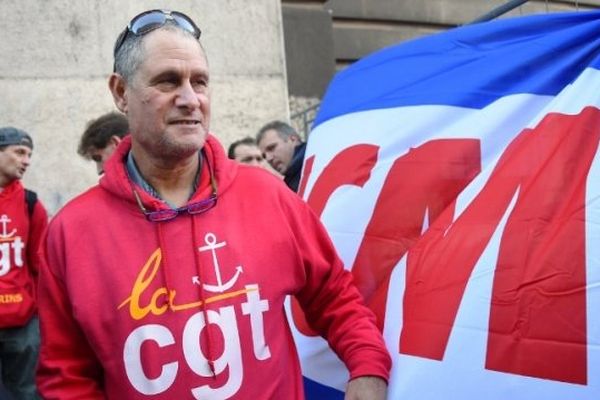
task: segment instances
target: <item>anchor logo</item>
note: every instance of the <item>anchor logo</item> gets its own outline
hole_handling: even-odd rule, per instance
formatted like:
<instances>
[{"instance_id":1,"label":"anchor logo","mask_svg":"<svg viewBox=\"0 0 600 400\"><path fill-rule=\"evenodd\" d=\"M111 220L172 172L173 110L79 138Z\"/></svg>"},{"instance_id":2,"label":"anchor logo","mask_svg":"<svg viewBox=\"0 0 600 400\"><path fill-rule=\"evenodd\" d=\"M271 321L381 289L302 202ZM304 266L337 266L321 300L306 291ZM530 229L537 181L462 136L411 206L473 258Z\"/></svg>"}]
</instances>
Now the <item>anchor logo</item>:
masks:
<instances>
[{"instance_id":1,"label":"anchor logo","mask_svg":"<svg viewBox=\"0 0 600 400\"><path fill-rule=\"evenodd\" d=\"M16 234L16 229L13 229L9 234L7 231L7 226L10 221L11 223L11 219L9 219L7 215L3 214L0 218L0 223L2 226L2 233L0 233L0 239L5 240L9 239Z\"/></svg>"},{"instance_id":2,"label":"anchor logo","mask_svg":"<svg viewBox=\"0 0 600 400\"><path fill-rule=\"evenodd\" d=\"M202 252L210 250L212 254L214 268L217 281L217 285L213 285L205 283L201 286L206 290L212 292L217 292L221 293L230 288L234 285L240 275L243 271L241 266L237 266L234 276L228 281L224 283L222 281L220 269L215 250L225 246L226 242L217 243L216 236L210 232L205 235L205 246L199 247L199 251ZM198 276L194 276L191 283L200 285L200 281Z\"/></svg>"}]
</instances>

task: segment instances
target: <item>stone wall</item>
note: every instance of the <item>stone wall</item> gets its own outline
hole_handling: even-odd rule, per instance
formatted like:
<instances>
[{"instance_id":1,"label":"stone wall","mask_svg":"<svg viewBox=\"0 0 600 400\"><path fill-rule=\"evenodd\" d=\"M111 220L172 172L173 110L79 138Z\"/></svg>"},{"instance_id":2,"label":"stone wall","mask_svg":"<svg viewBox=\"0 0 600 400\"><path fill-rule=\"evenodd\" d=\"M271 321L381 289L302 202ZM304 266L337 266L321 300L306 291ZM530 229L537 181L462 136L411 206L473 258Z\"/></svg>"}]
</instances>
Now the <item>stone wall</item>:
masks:
<instances>
[{"instance_id":1,"label":"stone wall","mask_svg":"<svg viewBox=\"0 0 600 400\"><path fill-rule=\"evenodd\" d=\"M115 38L132 16L146 9L165 8L177 9L191 16L202 29L202 41L207 51L211 70L212 100L212 129L225 146L239 137L254 133L265 121L277 118L289 118L280 0L164 0L160 1L140 0L20 0L0 0L1 13L0 68L0 126L13 125L32 133L35 143L33 162L23 182L37 192L51 213L55 213L66 201L97 182L94 164L80 158L76 153L78 141L87 121L115 109L107 87L107 79L112 69L112 51Z\"/></svg>"}]
</instances>

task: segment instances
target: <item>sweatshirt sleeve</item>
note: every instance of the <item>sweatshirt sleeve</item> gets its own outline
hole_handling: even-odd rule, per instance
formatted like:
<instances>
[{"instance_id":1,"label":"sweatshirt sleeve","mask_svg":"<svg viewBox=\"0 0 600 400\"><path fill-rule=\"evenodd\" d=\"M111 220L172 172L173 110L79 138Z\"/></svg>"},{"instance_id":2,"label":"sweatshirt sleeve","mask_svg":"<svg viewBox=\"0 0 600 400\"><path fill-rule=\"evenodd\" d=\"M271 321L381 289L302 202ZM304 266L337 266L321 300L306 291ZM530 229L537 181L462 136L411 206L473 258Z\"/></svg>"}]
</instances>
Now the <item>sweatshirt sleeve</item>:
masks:
<instances>
[{"instance_id":1,"label":"sweatshirt sleeve","mask_svg":"<svg viewBox=\"0 0 600 400\"><path fill-rule=\"evenodd\" d=\"M56 231L52 229L55 225L51 224L47 235L40 249L41 260L38 290L41 342L40 356L37 374L37 381L38 389L42 397L47 400L68 400L83 399L96 400L105 399L102 388L103 382L101 366L77 322L73 316L72 308L64 281L64 258L61 252L63 248Z\"/></svg>"},{"instance_id":2,"label":"sweatshirt sleeve","mask_svg":"<svg viewBox=\"0 0 600 400\"><path fill-rule=\"evenodd\" d=\"M307 322L326 339L330 346L347 367L352 379L362 376L376 376L388 381L391 364L391 360L380 331L376 325L374 313L364 305L362 296L354 285L352 274L344 268L324 227L308 206L303 203L294 211L299 211L295 224L296 239L303 263L306 282L304 287L296 296L306 315Z\"/></svg>"}]
</instances>

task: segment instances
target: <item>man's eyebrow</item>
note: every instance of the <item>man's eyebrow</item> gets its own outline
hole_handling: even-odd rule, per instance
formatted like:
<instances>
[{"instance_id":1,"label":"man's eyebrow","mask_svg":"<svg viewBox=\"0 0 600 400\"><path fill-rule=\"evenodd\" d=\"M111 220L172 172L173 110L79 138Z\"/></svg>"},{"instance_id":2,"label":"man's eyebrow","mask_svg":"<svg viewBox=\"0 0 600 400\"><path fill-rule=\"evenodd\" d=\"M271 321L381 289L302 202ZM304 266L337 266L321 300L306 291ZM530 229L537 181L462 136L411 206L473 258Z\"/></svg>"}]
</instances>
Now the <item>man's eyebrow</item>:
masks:
<instances>
[{"instance_id":1,"label":"man's eyebrow","mask_svg":"<svg viewBox=\"0 0 600 400\"><path fill-rule=\"evenodd\" d=\"M206 80L209 80L209 74L207 71L203 70L199 70L192 73L191 76L196 78L200 77Z\"/></svg>"},{"instance_id":2,"label":"man's eyebrow","mask_svg":"<svg viewBox=\"0 0 600 400\"><path fill-rule=\"evenodd\" d=\"M166 79L167 80L179 80L180 78L179 74L176 71L172 70L165 70L167 71L163 71L151 78L151 82L158 82Z\"/></svg>"}]
</instances>

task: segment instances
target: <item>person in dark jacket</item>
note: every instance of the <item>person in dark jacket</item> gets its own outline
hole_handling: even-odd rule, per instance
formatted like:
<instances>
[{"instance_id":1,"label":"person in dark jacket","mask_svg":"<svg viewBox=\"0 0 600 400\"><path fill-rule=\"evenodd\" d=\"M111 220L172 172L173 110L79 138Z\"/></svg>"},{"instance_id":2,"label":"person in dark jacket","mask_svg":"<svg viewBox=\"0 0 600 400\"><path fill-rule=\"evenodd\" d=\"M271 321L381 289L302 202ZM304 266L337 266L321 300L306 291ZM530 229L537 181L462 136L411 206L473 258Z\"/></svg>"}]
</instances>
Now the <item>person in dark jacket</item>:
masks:
<instances>
[{"instance_id":1,"label":"person in dark jacket","mask_svg":"<svg viewBox=\"0 0 600 400\"><path fill-rule=\"evenodd\" d=\"M286 123L281 121L272 121L261 128L256 137L257 144L263 153L266 160L275 170L284 175L284 180L287 186L297 193L298 190L303 162L306 148L306 143L302 141L301 137L293 127Z\"/></svg>"}]
</instances>

